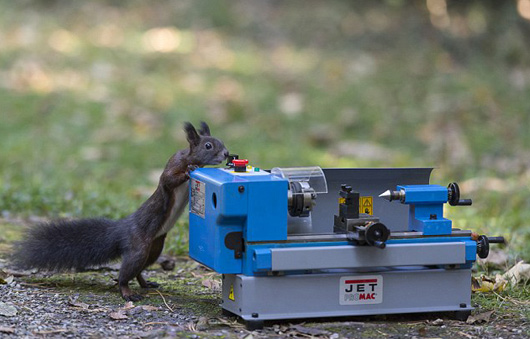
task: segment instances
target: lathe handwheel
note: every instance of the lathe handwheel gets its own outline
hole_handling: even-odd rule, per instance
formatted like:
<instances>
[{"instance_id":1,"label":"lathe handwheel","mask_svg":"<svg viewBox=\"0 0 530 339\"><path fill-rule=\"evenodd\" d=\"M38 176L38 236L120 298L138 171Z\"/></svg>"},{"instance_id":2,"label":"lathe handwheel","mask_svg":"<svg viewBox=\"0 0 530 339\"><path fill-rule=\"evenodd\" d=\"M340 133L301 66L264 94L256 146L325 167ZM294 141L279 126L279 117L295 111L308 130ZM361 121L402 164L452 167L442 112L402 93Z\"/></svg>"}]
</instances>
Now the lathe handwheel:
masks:
<instances>
[{"instance_id":1,"label":"lathe handwheel","mask_svg":"<svg viewBox=\"0 0 530 339\"><path fill-rule=\"evenodd\" d=\"M484 235L480 235L477 240L477 254L480 258L484 259L485 257L486 259L489 254L489 241L488 237Z\"/></svg>"},{"instance_id":2,"label":"lathe handwheel","mask_svg":"<svg viewBox=\"0 0 530 339\"><path fill-rule=\"evenodd\" d=\"M368 245L373 246L380 248L385 248L386 246L385 242L388 238L390 234L390 230L382 223L374 223L366 227L365 236L365 240Z\"/></svg>"}]
</instances>

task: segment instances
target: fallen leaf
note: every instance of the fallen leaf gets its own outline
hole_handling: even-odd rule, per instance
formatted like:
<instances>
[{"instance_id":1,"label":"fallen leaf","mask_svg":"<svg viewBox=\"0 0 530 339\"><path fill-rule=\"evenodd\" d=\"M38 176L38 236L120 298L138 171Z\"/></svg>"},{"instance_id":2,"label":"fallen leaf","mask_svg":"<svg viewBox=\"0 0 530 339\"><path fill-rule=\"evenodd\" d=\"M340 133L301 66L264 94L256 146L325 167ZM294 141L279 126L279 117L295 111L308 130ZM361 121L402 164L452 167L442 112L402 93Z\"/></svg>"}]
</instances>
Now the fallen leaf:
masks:
<instances>
[{"instance_id":1,"label":"fallen leaf","mask_svg":"<svg viewBox=\"0 0 530 339\"><path fill-rule=\"evenodd\" d=\"M496 274L494 287L494 291L503 291L507 285L508 283L508 281L502 275L498 274Z\"/></svg>"},{"instance_id":2,"label":"fallen leaf","mask_svg":"<svg viewBox=\"0 0 530 339\"><path fill-rule=\"evenodd\" d=\"M220 291L221 289L221 281L216 279L208 279L210 278L202 280L202 284L203 286L211 289L215 291Z\"/></svg>"},{"instance_id":3,"label":"fallen leaf","mask_svg":"<svg viewBox=\"0 0 530 339\"><path fill-rule=\"evenodd\" d=\"M509 280L512 286L516 285L520 282L530 280L530 264L525 263L524 261L520 261L504 274L503 277L508 280Z\"/></svg>"},{"instance_id":4,"label":"fallen leaf","mask_svg":"<svg viewBox=\"0 0 530 339\"><path fill-rule=\"evenodd\" d=\"M81 309L87 310L89 309L89 305L85 303L77 301L78 300L70 299L68 304L71 306L76 307L83 308Z\"/></svg>"},{"instance_id":5,"label":"fallen leaf","mask_svg":"<svg viewBox=\"0 0 530 339\"><path fill-rule=\"evenodd\" d=\"M210 321L210 324L215 325L224 325L233 328L240 328L245 327L244 325L240 323L236 320L230 320L222 318L215 318L215 320L214 321Z\"/></svg>"},{"instance_id":6,"label":"fallen leaf","mask_svg":"<svg viewBox=\"0 0 530 339\"><path fill-rule=\"evenodd\" d=\"M472 277L472 292L478 292L482 293L489 292L499 292L504 290L508 282L503 276L497 274L495 278L488 277L483 275L479 277Z\"/></svg>"},{"instance_id":7,"label":"fallen leaf","mask_svg":"<svg viewBox=\"0 0 530 339\"><path fill-rule=\"evenodd\" d=\"M435 320L430 323L430 324L435 326L439 326L443 325L444 322L443 319L439 318Z\"/></svg>"},{"instance_id":8,"label":"fallen leaf","mask_svg":"<svg viewBox=\"0 0 530 339\"><path fill-rule=\"evenodd\" d=\"M0 284L9 284L13 281L14 277L13 275L9 274L3 270L0 270Z\"/></svg>"},{"instance_id":9,"label":"fallen leaf","mask_svg":"<svg viewBox=\"0 0 530 339\"><path fill-rule=\"evenodd\" d=\"M485 322L489 322L490 319L492 314L495 312L493 311L490 311L486 312L469 316L466 322L467 324L471 324Z\"/></svg>"},{"instance_id":10,"label":"fallen leaf","mask_svg":"<svg viewBox=\"0 0 530 339\"><path fill-rule=\"evenodd\" d=\"M15 328L11 327L8 327L0 326L0 332L5 333L6 333L10 334L15 333Z\"/></svg>"},{"instance_id":11,"label":"fallen leaf","mask_svg":"<svg viewBox=\"0 0 530 339\"><path fill-rule=\"evenodd\" d=\"M15 277L22 277L31 275L35 273L36 273L36 269L29 270L25 271L19 271L10 269L5 272L7 273L14 276Z\"/></svg>"},{"instance_id":12,"label":"fallen leaf","mask_svg":"<svg viewBox=\"0 0 530 339\"><path fill-rule=\"evenodd\" d=\"M329 333L328 331L315 328L300 326L302 325L291 325L289 329L293 330L300 333L309 335L314 336L328 335Z\"/></svg>"},{"instance_id":13,"label":"fallen leaf","mask_svg":"<svg viewBox=\"0 0 530 339\"><path fill-rule=\"evenodd\" d=\"M124 306L120 309L123 310L127 310L131 309L135 307L132 301L127 301L129 302L126 302Z\"/></svg>"},{"instance_id":14,"label":"fallen leaf","mask_svg":"<svg viewBox=\"0 0 530 339\"><path fill-rule=\"evenodd\" d=\"M154 311L159 310L159 308L155 306L149 305L143 305L139 307L142 307L140 308L146 311Z\"/></svg>"},{"instance_id":15,"label":"fallen leaf","mask_svg":"<svg viewBox=\"0 0 530 339\"><path fill-rule=\"evenodd\" d=\"M123 312L125 311L121 309L115 312L111 312L109 315L111 319L116 320L121 320L128 319L128 316Z\"/></svg>"},{"instance_id":16,"label":"fallen leaf","mask_svg":"<svg viewBox=\"0 0 530 339\"><path fill-rule=\"evenodd\" d=\"M17 310L14 306L7 304L3 302L0 302L0 315L2 316L11 317L16 315L17 314Z\"/></svg>"}]
</instances>

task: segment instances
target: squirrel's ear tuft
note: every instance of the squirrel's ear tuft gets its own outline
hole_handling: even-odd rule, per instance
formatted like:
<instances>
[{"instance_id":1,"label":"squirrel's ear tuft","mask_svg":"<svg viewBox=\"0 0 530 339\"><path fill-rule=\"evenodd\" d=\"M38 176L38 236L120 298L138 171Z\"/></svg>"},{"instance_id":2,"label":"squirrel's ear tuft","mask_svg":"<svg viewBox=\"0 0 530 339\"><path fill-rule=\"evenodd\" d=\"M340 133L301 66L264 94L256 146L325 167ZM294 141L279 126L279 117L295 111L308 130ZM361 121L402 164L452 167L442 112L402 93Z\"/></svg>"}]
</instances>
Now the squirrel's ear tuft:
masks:
<instances>
[{"instance_id":1,"label":"squirrel's ear tuft","mask_svg":"<svg viewBox=\"0 0 530 339\"><path fill-rule=\"evenodd\" d=\"M209 127L206 122L202 121L201 123L201 127L199 131L199 134L203 136L211 136L210 128Z\"/></svg>"},{"instance_id":2,"label":"squirrel's ear tuft","mask_svg":"<svg viewBox=\"0 0 530 339\"><path fill-rule=\"evenodd\" d=\"M195 128L190 122L186 122L185 124L184 122L184 129L186 133L187 139L190 144L190 145L195 146L199 144L200 142L200 137Z\"/></svg>"}]
</instances>

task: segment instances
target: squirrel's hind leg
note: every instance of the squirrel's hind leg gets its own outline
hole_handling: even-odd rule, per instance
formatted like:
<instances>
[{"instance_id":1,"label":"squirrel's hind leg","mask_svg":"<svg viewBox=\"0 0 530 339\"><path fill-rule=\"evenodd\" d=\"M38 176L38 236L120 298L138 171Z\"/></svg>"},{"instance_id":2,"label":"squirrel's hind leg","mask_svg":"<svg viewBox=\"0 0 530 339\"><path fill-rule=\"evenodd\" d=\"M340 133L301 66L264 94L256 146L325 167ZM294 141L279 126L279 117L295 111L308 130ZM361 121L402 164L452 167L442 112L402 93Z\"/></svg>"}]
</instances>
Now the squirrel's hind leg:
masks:
<instances>
[{"instance_id":1,"label":"squirrel's hind leg","mask_svg":"<svg viewBox=\"0 0 530 339\"><path fill-rule=\"evenodd\" d=\"M165 234L155 239L153 242L152 242L148 258L145 264L144 269L156 262L162 251L164 244L166 234ZM150 281L146 281L140 273L136 278L138 282L142 288L157 288L160 286L158 283Z\"/></svg>"},{"instance_id":2,"label":"squirrel's hind leg","mask_svg":"<svg viewBox=\"0 0 530 339\"><path fill-rule=\"evenodd\" d=\"M118 282L120 292L123 298L128 301L138 301L143 298L141 295L133 293L129 287L129 281L141 275L141 273L144 268L149 255L149 247L145 246L139 246L133 251L129 251L123 254L123 259L119 273Z\"/></svg>"},{"instance_id":3,"label":"squirrel's hind leg","mask_svg":"<svg viewBox=\"0 0 530 339\"><path fill-rule=\"evenodd\" d=\"M142 288L158 288L160 285L158 283L151 281L146 281L140 273L136 278L139 284Z\"/></svg>"}]
</instances>

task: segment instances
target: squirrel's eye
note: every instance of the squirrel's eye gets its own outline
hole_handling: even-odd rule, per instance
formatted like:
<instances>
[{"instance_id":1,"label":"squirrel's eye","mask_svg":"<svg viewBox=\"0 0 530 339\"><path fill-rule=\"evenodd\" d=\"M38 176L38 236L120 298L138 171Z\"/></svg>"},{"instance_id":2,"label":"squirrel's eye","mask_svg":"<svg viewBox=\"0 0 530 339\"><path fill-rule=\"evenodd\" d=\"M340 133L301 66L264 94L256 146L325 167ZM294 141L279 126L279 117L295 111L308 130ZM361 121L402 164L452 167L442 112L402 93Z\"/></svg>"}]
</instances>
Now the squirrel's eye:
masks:
<instances>
[{"instance_id":1,"label":"squirrel's eye","mask_svg":"<svg viewBox=\"0 0 530 339\"><path fill-rule=\"evenodd\" d=\"M205 143L205 148L208 150L212 149L213 147L212 143L208 142Z\"/></svg>"}]
</instances>

